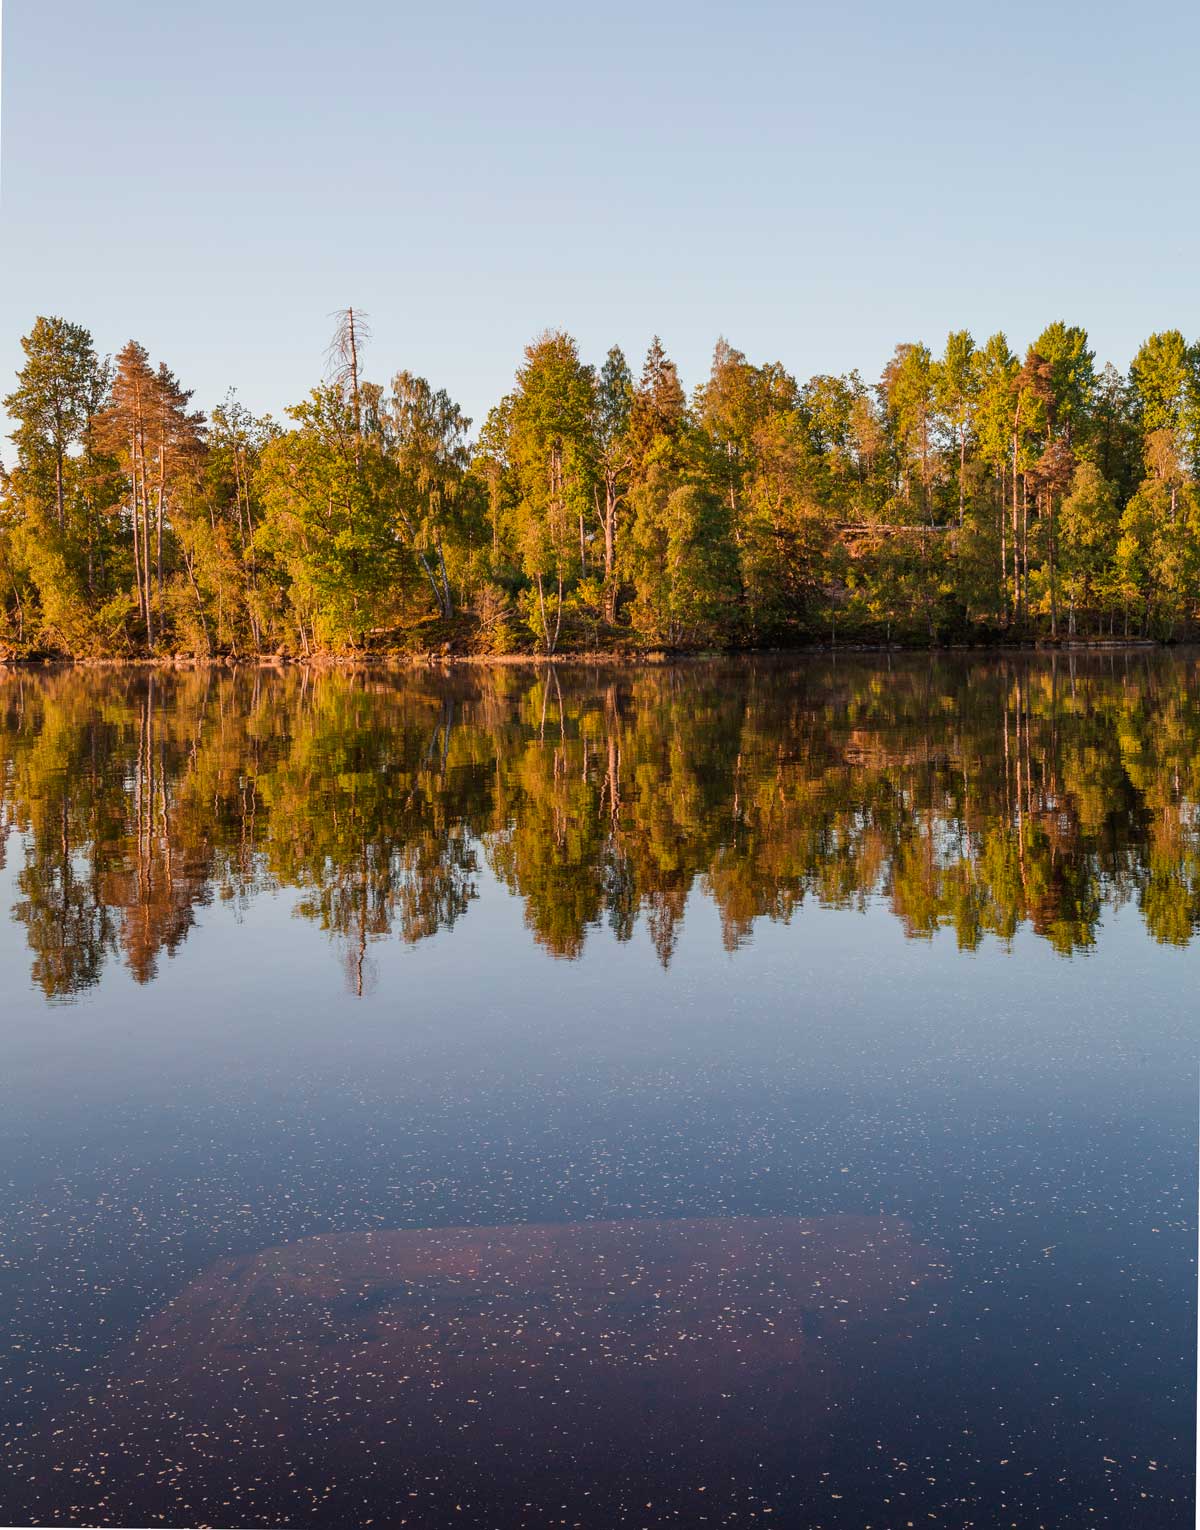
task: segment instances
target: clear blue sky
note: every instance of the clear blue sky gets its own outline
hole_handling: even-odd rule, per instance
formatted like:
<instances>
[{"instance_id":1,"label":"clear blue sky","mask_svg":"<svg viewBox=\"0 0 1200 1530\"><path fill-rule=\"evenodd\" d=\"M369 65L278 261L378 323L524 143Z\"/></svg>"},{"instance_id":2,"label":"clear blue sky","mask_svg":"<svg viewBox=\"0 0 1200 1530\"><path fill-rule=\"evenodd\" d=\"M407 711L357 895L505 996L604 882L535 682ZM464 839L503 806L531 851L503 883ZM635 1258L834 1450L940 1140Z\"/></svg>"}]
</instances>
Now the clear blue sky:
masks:
<instances>
[{"instance_id":1,"label":"clear blue sky","mask_svg":"<svg viewBox=\"0 0 1200 1530\"><path fill-rule=\"evenodd\" d=\"M395 0L159 0L4 0L0 384L8 388L22 334L39 311L87 323L103 351L136 335L211 406L232 382L251 408L279 410L319 378L331 310L352 302L370 312L375 335L366 370L381 381L403 365L448 388L476 417L509 386L523 343L547 325L569 328L592 360L618 341L635 367L657 330L690 387L704 374L718 332L757 360L779 359L799 376L857 366L873 379L898 340L923 338L937 348L952 325L1025 343L1053 317L1088 325L1100 358L1125 365L1145 333L1171 325L1200 334L1197 61L1200 7L1180 4L765 4L421 4Z\"/></svg>"}]
</instances>

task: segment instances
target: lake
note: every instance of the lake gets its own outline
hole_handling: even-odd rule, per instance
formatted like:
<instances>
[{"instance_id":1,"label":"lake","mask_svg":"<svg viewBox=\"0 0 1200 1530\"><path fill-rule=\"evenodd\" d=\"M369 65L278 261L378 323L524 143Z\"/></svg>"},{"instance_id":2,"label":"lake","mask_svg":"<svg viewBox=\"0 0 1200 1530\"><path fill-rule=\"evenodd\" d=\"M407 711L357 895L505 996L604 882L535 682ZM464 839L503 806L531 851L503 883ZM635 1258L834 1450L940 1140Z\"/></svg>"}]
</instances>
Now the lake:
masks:
<instances>
[{"instance_id":1,"label":"lake","mask_svg":"<svg viewBox=\"0 0 1200 1530\"><path fill-rule=\"evenodd\" d=\"M1200 869L1200 657L1188 651L1042 656L832 656L616 668L576 666L390 670L5 671L0 677L2 1072L0 1079L0 1520L67 1524L480 1526L1191 1526L1193 1522Z\"/></svg>"}]
</instances>

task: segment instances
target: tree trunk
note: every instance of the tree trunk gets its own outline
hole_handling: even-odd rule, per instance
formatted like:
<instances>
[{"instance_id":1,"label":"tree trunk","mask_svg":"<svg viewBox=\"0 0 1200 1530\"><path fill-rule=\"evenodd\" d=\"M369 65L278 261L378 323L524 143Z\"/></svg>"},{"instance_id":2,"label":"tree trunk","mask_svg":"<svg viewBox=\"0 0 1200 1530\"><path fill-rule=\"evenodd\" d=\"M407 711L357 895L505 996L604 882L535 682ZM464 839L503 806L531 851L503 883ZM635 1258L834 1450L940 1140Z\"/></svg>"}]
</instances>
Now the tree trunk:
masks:
<instances>
[{"instance_id":1,"label":"tree trunk","mask_svg":"<svg viewBox=\"0 0 1200 1530\"><path fill-rule=\"evenodd\" d=\"M136 432L131 437L130 447L131 511L131 522L136 585L137 589L139 615L145 620L147 619L144 604L144 593L141 572L140 546L138 469L136 446Z\"/></svg>"},{"instance_id":2,"label":"tree trunk","mask_svg":"<svg viewBox=\"0 0 1200 1530\"><path fill-rule=\"evenodd\" d=\"M554 639L554 649L556 650L558 644L561 626L561 619L563 607L563 578L560 570L557 580L557 600L556 621Z\"/></svg>"},{"instance_id":3,"label":"tree trunk","mask_svg":"<svg viewBox=\"0 0 1200 1530\"><path fill-rule=\"evenodd\" d=\"M999 521L1001 565L1000 600L1000 615L1002 625L1007 623L1008 606L1006 516L1004 470L1001 463L1000 476Z\"/></svg>"},{"instance_id":4,"label":"tree trunk","mask_svg":"<svg viewBox=\"0 0 1200 1530\"><path fill-rule=\"evenodd\" d=\"M437 550L442 590L441 600L443 617L449 620L453 615L453 602L440 537L437 544Z\"/></svg>"},{"instance_id":5,"label":"tree trunk","mask_svg":"<svg viewBox=\"0 0 1200 1530\"><path fill-rule=\"evenodd\" d=\"M1018 491L1019 469L1019 438L1015 429L1012 439L1012 489L1011 522L1013 553L1013 607L1014 619L1019 623L1021 615L1021 596L1019 542L1019 510Z\"/></svg>"},{"instance_id":6,"label":"tree trunk","mask_svg":"<svg viewBox=\"0 0 1200 1530\"><path fill-rule=\"evenodd\" d=\"M615 479L611 473L605 476L605 506L603 520L604 546L604 576L605 580L604 617L607 624L611 626L615 623L616 598L617 594L615 571L615 538L617 495Z\"/></svg>"},{"instance_id":7,"label":"tree trunk","mask_svg":"<svg viewBox=\"0 0 1200 1530\"><path fill-rule=\"evenodd\" d=\"M551 652L549 630L544 597L544 587L543 576L540 571L537 575L537 587L540 613L543 629L543 642L547 652Z\"/></svg>"},{"instance_id":8,"label":"tree trunk","mask_svg":"<svg viewBox=\"0 0 1200 1530\"><path fill-rule=\"evenodd\" d=\"M192 561L184 548L183 553L184 563L192 590L195 597L205 643L206 656L210 656L212 652L212 646L202 599L194 574Z\"/></svg>"},{"instance_id":9,"label":"tree trunk","mask_svg":"<svg viewBox=\"0 0 1200 1530\"><path fill-rule=\"evenodd\" d=\"M163 533L165 490L165 462L166 450L165 441L160 439L160 457L156 501L156 580L160 603L163 595Z\"/></svg>"},{"instance_id":10,"label":"tree trunk","mask_svg":"<svg viewBox=\"0 0 1200 1530\"><path fill-rule=\"evenodd\" d=\"M135 435L135 451L139 467L141 524L141 565L148 647L153 647L154 641L149 527L150 517L149 487L147 477L144 420L141 411L141 401L139 396Z\"/></svg>"},{"instance_id":11,"label":"tree trunk","mask_svg":"<svg viewBox=\"0 0 1200 1530\"><path fill-rule=\"evenodd\" d=\"M417 550L416 555L419 563L430 585L439 613L446 615L443 597L443 591L439 584L438 579L424 551Z\"/></svg>"},{"instance_id":12,"label":"tree trunk","mask_svg":"<svg viewBox=\"0 0 1200 1530\"><path fill-rule=\"evenodd\" d=\"M142 473L142 562L147 624L147 640L149 645L153 647L154 640L152 602L152 586L150 548L150 506L144 454L143 449Z\"/></svg>"},{"instance_id":13,"label":"tree trunk","mask_svg":"<svg viewBox=\"0 0 1200 1530\"><path fill-rule=\"evenodd\" d=\"M61 534L65 529L65 500L64 489L63 448L60 439L56 444L56 502L58 527Z\"/></svg>"}]
</instances>

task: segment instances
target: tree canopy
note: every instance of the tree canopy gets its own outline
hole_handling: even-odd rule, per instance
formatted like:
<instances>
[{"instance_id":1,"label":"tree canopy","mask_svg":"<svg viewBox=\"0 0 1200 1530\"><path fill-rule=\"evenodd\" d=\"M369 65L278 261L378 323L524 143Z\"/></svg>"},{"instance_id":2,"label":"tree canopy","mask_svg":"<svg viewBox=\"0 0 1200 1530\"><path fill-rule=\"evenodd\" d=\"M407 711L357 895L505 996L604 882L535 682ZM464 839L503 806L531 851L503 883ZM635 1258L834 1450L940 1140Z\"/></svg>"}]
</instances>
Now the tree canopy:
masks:
<instances>
[{"instance_id":1,"label":"tree canopy","mask_svg":"<svg viewBox=\"0 0 1200 1530\"><path fill-rule=\"evenodd\" d=\"M1097 363L1085 328L1055 320L1021 352L999 332L980 342L960 329L939 345L902 341L872 385L855 372L798 380L779 362L756 362L721 337L708 376L689 395L660 337L653 337L639 370L616 345L595 365L564 331L547 330L528 345L508 391L477 428L445 388L400 366L387 385L372 381L367 316L350 307L338 315L325 377L279 421L255 415L232 393L205 417L173 370L133 339L106 360L83 325L39 316L23 341L25 361L4 404L15 427L0 486L0 645L7 656L331 656L439 650L556 654L565 650L775 646L829 640L924 642L1195 636L1200 615L1200 346L1175 329L1147 337L1125 374Z\"/></svg>"}]
</instances>

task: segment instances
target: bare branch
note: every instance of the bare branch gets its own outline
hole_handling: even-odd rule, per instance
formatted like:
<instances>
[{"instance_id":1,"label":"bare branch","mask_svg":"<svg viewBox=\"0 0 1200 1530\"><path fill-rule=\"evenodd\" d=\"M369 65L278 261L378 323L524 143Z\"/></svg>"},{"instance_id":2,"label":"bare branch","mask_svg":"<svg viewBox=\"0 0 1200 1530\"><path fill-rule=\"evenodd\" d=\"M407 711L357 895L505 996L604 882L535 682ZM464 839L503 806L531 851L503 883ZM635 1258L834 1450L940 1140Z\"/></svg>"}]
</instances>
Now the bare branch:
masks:
<instances>
[{"instance_id":1,"label":"bare branch","mask_svg":"<svg viewBox=\"0 0 1200 1530\"><path fill-rule=\"evenodd\" d=\"M325 353L328 379L333 384L348 387L353 391L357 385L360 353L371 337L369 316L361 310L350 307L329 314L335 321L335 329Z\"/></svg>"}]
</instances>

